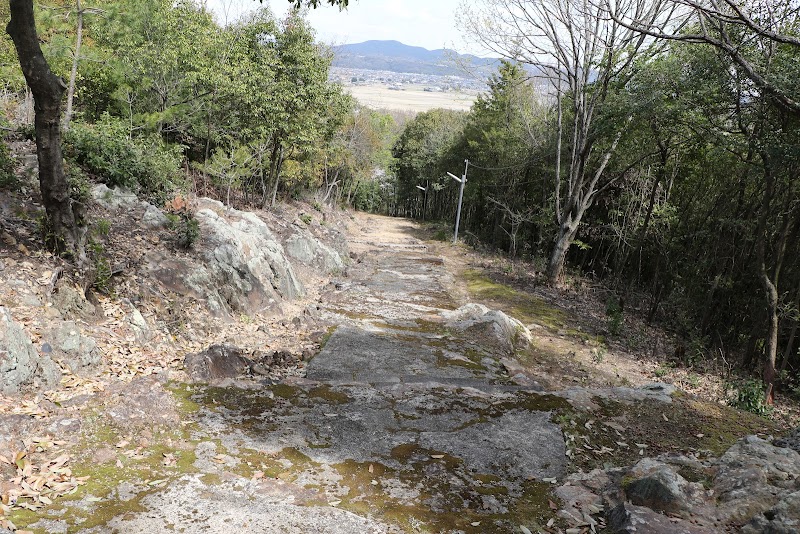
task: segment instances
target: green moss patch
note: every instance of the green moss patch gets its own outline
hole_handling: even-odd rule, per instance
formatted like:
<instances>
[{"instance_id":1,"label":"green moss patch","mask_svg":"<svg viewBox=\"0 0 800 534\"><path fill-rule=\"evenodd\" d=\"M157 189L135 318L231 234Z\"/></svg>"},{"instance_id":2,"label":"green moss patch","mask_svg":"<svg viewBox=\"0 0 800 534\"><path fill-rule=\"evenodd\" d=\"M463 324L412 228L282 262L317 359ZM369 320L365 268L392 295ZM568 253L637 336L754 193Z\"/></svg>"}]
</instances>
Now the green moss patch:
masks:
<instances>
[{"instance_id":1,"label":"green moss patch","mask_svg":"<svg viewBox=\"0 0 800 534\"><path fill-rule=\"evenodd\" d=\"M542 299L520 291L494 281L477 270L467 270L464 274L470 295L477 300L487 302L500 309L524 323L537 323L553 331L557 331L565 326L567 317L564 311L549 304Z\"/></svg>"}]
</instances>

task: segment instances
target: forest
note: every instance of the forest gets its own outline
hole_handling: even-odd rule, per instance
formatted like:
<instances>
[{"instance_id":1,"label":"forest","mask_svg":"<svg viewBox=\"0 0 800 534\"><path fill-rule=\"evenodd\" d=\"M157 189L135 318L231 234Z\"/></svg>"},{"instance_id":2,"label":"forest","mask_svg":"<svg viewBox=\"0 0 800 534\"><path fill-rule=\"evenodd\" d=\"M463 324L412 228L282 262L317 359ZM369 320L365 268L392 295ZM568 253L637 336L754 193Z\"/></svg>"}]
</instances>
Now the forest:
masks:
<instances>
[{"instance_id":1,"label":"forest","mask_svg":"<svg viewBox=\"0 0 800 534\"><path fill-rule=\"evenodd\" d=\"M459 187L447 174L466 175L461 218L462 239L491 246L540 271L542 283L563 284L578 275L614 288L608 314L621 314L633 299L644 307L648 322L662 323L686 340L676 355L687 366L721 360L764 380L766 403L775 390L800 392L800 143L800 44L797 7L791 2L662 0L579 2L571 0L487 0L462 7L461 21L471 39L504 60L469 113L438 109L412 116L365 108L327 79L332 53L318 42L301 9L278 21L265 6L249 17L223 26L203 6L189 0L45 0L34 7L39 40L50 68L65 83L61 126L64 169L78 229L89 180L125 186L163 206L188 192L240 207L268 208L283 198L313 197L316 202L452 224L459 203ZM0 39L1 129L10 136L34 137L34 104L11 37ZM12 159L6 144L0 144L0 187L13 187ZM43 225L54 249L66 247L52 216ZM9 3L0 6L4 24L10 20ZM193 236L189 217L185 234Z\"/></svg>"},{"instance_id":2,"label":"forest","mask_svg":"<svg viewBox=\"0 0 800 534\"><path fill-rule=\"evenodd\" d=\"M460 186L446 174L467 175L461 222L467 240L489 244L535 266L543 283L557 284L576 274L607 284L617 294L606 304L610 316L622 314L625 301L636 300L650 322L666 325L686 340L675 355L682 365L716 364L763 377L767 402L771 402L774 385L791 394L800 384L798 309L800 302L800 153L797 100L800 95L800 48L797 6L789 2L606 2L589 7L581 2L489 0L465 9L461 19L475 40L506 59L469 113L435 110L418 115L406 127L393 147L397 215L454 220Z\"/></svg>"}]
</instances>

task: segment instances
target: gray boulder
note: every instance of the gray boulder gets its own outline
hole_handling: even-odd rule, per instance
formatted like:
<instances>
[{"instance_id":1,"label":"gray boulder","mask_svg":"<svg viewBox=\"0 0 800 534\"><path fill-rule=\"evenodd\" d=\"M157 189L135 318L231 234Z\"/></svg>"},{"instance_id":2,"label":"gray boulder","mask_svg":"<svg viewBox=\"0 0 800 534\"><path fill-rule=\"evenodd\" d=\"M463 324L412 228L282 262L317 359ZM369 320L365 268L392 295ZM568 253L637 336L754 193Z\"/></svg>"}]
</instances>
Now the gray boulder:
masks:
<instances>
[{"instance_id":1,"label":"gray boulder","mask_svg":"<svg viewBox=\"0 0 800 534\"><path fill-rule=\"evenodd\" d=\"M634 505L630 503L621 503L608 513L609 526L612 532L619 534L713 534L714 530L660 514L646 507Z\"/></svg>"},{"instance_id":2,"label":"gray boulder","mask_svg":"<svg viewBox=\"0 0 800 534\"><path fill-rule=\"evenodd\" d=\"M469 331L473 336L490 343L499 344L501 348L510 352L528 347L533 339L531 332L519 321L498 310L491 310L484 305L473 303L469 303L455 310L442 312L446 327L462 331Z\"/></svg>"},{"instance_id":3,"label":"gray boulder","mask_svg":"<svg viewBox=\"0 0 800 534\"><path fill-rule=\"evenodd\" d=\"M777 505L772 508L754 516L749 523L742 528L742 534L797 534L800 530L800 490L788 495L780 500Z\"/></svg>"},{"instance_id":4,"label":"gray boulder","mask_svg":"<svg viewBox=\"0 0 800 534\"><path fill-rule=\"evenodd\" d=\"M645 458L637 463L629 472L630 480L624 489L627 499L633 504L647 507L659 512L674 514L684 512L690 509L692 504L702 502L703 485L695 483L690 483L678 474L675 467L649 458Z\"/></svg>"},{"instance_id":5,"label":"gray boulder","mask_svg":"<svg viewBox=\"0 0 800 534\"><path fill-rule=\"evenodd\" d=\"M61 377L60 368L46 355L40 356L26 332L14 321L6 308L0 306L0 394L14 394L33 389L48 389L57 385Z\"/></svg>"},{"instance_id":6,"label":"gray boulder","mask_svg":"<svg viewBox=\"0 0 800 534\"><path fill-rule=\"evenodd\" d=\"M227 345L214 345L199 353L189 355L185 358L184 367L190 379L194 382L212 383L229 378L236 378L246 373L250 367L250 362L242 356L241 350L235 347Z\"/></svg>"},{"instance_id":7,"label":"gray boulder","mask_svg":"<svg viewBox=\"0 0 800 534\"><path fill-rule=\"evenodd\" d=\"M97 311L94 305L86 299L83 292L70 286L65 284L60 284L52 299L53 307L59 311L64 317L71 318L87 318L95 315Z\"/></svg>"},{"instance_id":8,"label":"gray boulder","mask_svg":"<svg viewBox=\"0 0 800 534\"><path fill-rule=\"evenodd\" d=\"M120 187L116 187L110 188L104 184L97 184L92 189L91 193L94 200L102 207L110 211L116 211L122 209L128 209L139 204L137 196L132 192Z\"/></svg>"},{"instance_id":9,"label":"gray boulder","mask_svg":"<svg viewBox=\"0 0 800 534\"><path fill-rule=\"evenodd\" d=\"M142 204L145 209L141 220L143 227L151 229L159 229L167 227L169 224L169 220L163 212L151 204L142 201Z\"/></svg>"},{"instance_id":10,"label":"gray boulder","mask_svg":"<svg viewBox=\"0 0 800 534\"><path fill-rule=\"evenodd\" d=\"M203 236L201 250L209 270L238 292L248 296L251 292L275 293L284 299L293 299L302 295L305 289L295 275L282 247L265 223L253 213L226 208L219 202L207 199L200 199L196 217L200 224Z\"/></svg>"},{"instance_id":11,"label":"gray boulder","mask_svg":"<svg viewBox=\"0 0 800 534\"><path fill-rule=\"evenodd\" d=\"M133 332L137 342L141 343L145 343L153 337L153 333L148 323L137 307L128 299L122 299L122 303L126 306L127 310L126 317L126 322Z\"/></svg>"},{"instance_id":12,"label":"gray boulder","mask_svg":"<svg viewBox=\"0 0 800 534\"><path fill-rule=\"evenodd\" d=\"M778 447L783 447L792 449L800 453L800 426L785 436L777 439L772 443Z\"/></svg>"},{"instance_id":13,"label":"gray boulder","mask_svg":"<svg viewBox=\"0 0 800 534\"><path fill-rule=\"evenodd\" d=\"M800 454L791 449L777 447L756 436L748 436L741 439L728 450L719 460L713 488L717 498L720 516L727 522L744 523L779 506L781 501L800 489Z\"/></svg>"},{"instance_id":14,"label":"gray boulder","mask_svg":"<svg viewBox=\"0 0 800 534\"><path fill-rule=\"evenodd\" d=\"M342 271L345 266L343 259L337 251L330 247L324 244L306 230L300 229L286 240L284 245L287 255L305 265L319 268L327 272L331 272Z\"/></svg>"},{"instance_id":15,"label":"gray boulder","mask_svg":"<svg viewBox=\"0 0 800 534\"><path fill-rule=\"evenodd\" d=\"M61 360L75 375L84 376L92 374L100 363L100 355L96 343L92 338L82 335L79 327L73 321L65 321L45 333L43 340L43 352L47 353L53 358Z\"/></svg>"}]
</instances>

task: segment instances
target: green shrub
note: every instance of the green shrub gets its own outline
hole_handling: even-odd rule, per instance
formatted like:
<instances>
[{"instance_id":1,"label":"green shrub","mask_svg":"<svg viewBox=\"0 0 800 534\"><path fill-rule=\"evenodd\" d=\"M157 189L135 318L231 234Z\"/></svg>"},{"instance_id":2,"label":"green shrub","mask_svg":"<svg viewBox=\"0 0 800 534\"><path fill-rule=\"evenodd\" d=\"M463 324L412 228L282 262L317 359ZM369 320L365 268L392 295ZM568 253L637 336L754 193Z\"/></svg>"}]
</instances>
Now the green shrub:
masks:
<instances>
[{"instance_id":1,"label":"green shrub","mask_svg":"<svg viewBox=\"0 0 800 534\"><path fill-rule=\"evenodd\" d=\"M623 314L622 307L619 300L615 298L609 298L606 303L607 326L610 334L616 336L620 334L623 323Z\"/></svg>"},{"instance_id":2,"label":"green shrub","mask_svg":"<svg viewBox=\"0 0 800 534\"><path fill-rule=\"evenodd\" d=\"M772 410L772 406L766 404L765 399L764 387L761 381L756 379L746 379L741 381L731 382L726 382L725 387L726 391L733 390L733 396L729 399L728 404L733 407L759 415L768 415Z\"/></svg>"},{"instance_id":3,"label":"green shrub","mask_svg":"<svg viewBox=\"0 0 800 534\"><path fill-rule=\"evenodd\" d=\"M90 286L101 294L112 295L113 291L111 280L112 278L112 271L110 261L103 245L91 239L87 246L92 263L94 267L94 280Z\"/></svg>"},{"instance_id":4,"label":"green shrub","mask_svg":"<svg viewBox=\"0 0 800 534\"><path fill-rule=\"evenodd\" d=\"M298 217L307 225L309 225L311 224L313 220L311 216L307 214L302 214Z\"/></svg>"},{"instance_id":5,"label":"green shrub","mask_svg":"<svg viewBox=\"0 0 800 534\"><path fill-rule=\"evenodd\" d=\"M8 146L4 142L0 141L0 188L10 188L15 186L17 182L14 172L14 161Z\"/></svg>"},{"instance_id":6,"label":"green shrub","mask_svg":"<svg viewBox=\"0 0 800 534\"><path fill-rule=\"evenodd\" d=\"M98 180L112 186L123 186L155 199L164 200L179 182L182 153L181 147L164 144L158 136L130 138L127 125L118 119L105 115L96 124L75 123L64 135L64 152L66 157L79 165Z\"/></svg>"}]
</instances>

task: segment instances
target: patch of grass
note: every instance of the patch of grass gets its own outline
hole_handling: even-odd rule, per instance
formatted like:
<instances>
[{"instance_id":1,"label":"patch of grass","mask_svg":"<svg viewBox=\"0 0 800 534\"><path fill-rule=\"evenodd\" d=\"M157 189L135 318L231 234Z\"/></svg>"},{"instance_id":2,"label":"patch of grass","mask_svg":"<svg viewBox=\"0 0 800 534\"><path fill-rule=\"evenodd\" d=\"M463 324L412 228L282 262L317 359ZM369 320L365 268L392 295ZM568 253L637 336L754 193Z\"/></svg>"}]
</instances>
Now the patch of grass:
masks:
<instances>
[{"instance_id":1,"label":"patch of grass","mask_svg":"<svg viewBox=\"0 0 800 534\"><path fill-rule=\"evenodd\" d=\"M558 331L566 325L566 314L561 310L549 304L542 299L525 293L494 281L477 270L469 270L464 273L469 293L472 297L478 300L489 302L524 323L537 323L553 331Z\"/></svg>"},{"instance_id":2,"label":"patch of grass","mask_svg":"<svg viewBox=\"0 0 800 534\"><path fill-rule=\"evenodd\" d=\"M666 362L661 364L655 369L654 374L657 378L662 378L670 374L670 373L674 368L674 364L670 362Z\"/></svg>"}]
</instances>

